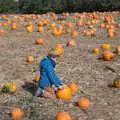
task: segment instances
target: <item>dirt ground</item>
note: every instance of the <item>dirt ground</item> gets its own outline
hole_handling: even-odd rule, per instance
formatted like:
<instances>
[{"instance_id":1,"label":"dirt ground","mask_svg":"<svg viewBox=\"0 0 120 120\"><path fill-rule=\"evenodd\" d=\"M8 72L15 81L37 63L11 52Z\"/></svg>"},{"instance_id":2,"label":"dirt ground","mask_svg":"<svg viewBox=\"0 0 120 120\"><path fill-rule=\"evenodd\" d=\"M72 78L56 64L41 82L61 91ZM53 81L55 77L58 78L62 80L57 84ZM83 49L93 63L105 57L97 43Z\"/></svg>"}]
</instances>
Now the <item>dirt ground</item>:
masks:
<instances>
[{"instance_id":1,"label":"dirt ground","mask_svg":"<svg viewBox=\"0 0 120 120\"><path fill-rule=\"evenodd\" d=\"M35 31L31 33L24 32L24 27L21 25L18 30L14 31L10 31L9 28L3 28L6 30L5 34L0 36L0 83L1 85L6 82L11 81L16 83L17 87L17 92L14 94L10 94L0 93L0 120L10 120L9 113L12 108L19 107L24 110L25 116L22 120L53 120L56 114L61 111L65 111L69 113L73 118L73 120L120 120L120 92L119 88L115 88L112 86L115 79L118 78L120 79L120 57L119 55L112 59L112 61L106 61L98 59L100 55L96 55L91 52L94 47L100 47L101 44L106 43L110 43L112 52L114 50L115 46L120 45L120 29L116 28L116 36L113 38L108 38L105 29L99 28L99 25L96 25L97 31L94 36L84 36L82 32L85 28L84 26L77 30L81 33L76 37L72 38L70 35L66 34L59 36L55 37L49 33L51 32L46 30L44 33L39 33ZM39 62L42 58L46 56L50 48L58 43L62 43L64 48L64 54L58 59L58 63L56 67L56 71L60 79L64 81L67 84L71 82L75 82L79 87L78 92L74 95L72 99L68 100L62 100L56 99L54 100L36 97L34 95L36 89L33 86L33 80L35 75L39 70ZM79 107L73 105L77 100L82 97L86 97L90 99L92 106L86 109L82 109ZM75 39L77 43L77 46L71 47L67 47L66 44L69 39ZM45 45L35 45L35 39L36 37L40 38L44 38ZM27 56L29 56L32 55L35 59L35 61L29 64L25 64L24 62Z\"/></svg>"}]
</instances>

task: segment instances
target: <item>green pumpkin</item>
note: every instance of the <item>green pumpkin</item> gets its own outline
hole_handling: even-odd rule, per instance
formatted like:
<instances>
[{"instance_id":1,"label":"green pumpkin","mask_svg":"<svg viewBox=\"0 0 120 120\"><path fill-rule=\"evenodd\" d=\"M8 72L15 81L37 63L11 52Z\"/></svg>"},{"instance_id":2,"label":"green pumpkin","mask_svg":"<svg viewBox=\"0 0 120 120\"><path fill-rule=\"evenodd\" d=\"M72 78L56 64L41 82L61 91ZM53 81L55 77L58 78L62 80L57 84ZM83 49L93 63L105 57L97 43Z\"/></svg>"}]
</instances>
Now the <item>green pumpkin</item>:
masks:
<instances>
[{"instance_id":1,"label":"green pumpkin","mask_svg":"<svg viewBox=\"0 0 120 120\"><path fill-rule=\"evenodd\" d=\"M13 91L14 88L14 91L16 91L15 88L16 90L15 85L16 87L15 83L11 82L8 82L4 84L3 83L1 91L6 93L10 92L11 94Z\"/></svg>"}]
</instances>

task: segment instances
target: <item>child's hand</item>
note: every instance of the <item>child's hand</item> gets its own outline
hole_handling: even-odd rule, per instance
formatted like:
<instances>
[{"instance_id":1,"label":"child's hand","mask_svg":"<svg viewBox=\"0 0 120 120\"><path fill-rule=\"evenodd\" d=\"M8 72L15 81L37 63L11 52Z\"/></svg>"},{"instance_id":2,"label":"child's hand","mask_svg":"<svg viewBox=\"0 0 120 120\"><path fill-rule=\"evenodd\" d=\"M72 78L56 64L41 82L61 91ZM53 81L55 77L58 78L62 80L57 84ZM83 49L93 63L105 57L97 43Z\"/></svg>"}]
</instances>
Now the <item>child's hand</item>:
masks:
<instances>
[{"instance_id":1,"label":"child's hand","mask_svg":"<svg viewBox=\"0 0 120 120\"><path fill-rule=\"evenodd\" d=\"M63 90L64 89L64 85L60 86L59 85L58 89Z\"/></svg>"}]
</instances>

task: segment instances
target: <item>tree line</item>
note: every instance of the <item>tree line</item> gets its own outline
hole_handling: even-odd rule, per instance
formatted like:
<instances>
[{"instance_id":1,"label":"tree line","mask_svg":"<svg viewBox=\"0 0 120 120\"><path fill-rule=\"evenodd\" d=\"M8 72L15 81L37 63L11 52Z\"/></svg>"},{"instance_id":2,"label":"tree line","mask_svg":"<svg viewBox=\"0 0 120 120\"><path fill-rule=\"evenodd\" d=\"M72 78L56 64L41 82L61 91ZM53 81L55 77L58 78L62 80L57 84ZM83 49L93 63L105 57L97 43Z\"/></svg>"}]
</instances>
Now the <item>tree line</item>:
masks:
<instances>
[{"instance_id":1,"label":"tree line","mask_svg":"<svg viewBox=\"0 0 120 120\"><path fill-rule=\"evenodd\" d=\"M32 13L36 13L40 14L41 13L45 13L50 11L58 13L65 12L82 12L87 11L85 12L100 11L111 11L115 10L120 11L120 0L0 0L0 13L28 13L26 14Z\"/></svg>"}]
</instances>

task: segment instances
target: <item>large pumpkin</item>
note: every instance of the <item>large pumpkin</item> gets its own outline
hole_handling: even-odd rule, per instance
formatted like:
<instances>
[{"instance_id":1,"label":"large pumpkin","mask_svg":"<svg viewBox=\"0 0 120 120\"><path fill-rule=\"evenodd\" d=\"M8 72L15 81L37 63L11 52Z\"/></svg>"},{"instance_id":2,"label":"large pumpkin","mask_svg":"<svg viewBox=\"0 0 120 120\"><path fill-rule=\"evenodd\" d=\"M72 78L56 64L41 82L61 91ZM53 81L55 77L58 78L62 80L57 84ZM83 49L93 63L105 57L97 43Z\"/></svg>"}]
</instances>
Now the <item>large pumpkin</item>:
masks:
<instances>
[{"instance_id":1,"label":"large pumpkin","mask_svg":"<svg viewBox=\"0 0 120 120\"><path fill-rule=\"evenodd\" d=\"M57 114L55 118L55 120L72 120L72 117L66 112L61 112Z\"/></svg>"},{"instance_id":2,"label":"large pumpkin","mask_svg":"<svg viewBox=\"0 0 120 120\"><path fill-rule=\"evenodd\" d=\"M68 99L72 98L72 93L71 89L67 86L64 86L64 89L60 90L59 89L56 93L56 96L60 99Z\"/></svg>"}]
</instances>

